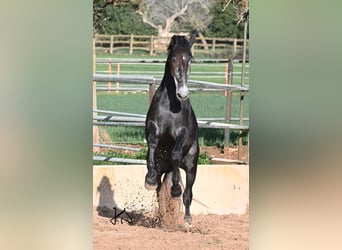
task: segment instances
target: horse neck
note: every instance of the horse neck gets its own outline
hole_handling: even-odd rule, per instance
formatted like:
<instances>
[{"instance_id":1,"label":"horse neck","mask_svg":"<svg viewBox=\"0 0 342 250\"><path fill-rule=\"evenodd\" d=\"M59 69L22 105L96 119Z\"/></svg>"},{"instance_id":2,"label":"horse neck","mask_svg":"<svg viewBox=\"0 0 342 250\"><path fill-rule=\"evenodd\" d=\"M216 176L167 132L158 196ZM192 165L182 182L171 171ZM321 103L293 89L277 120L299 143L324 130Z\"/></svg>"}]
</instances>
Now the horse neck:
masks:
<instances>
[{"instance_id":1,"label":"horse neck","mask_svg":"<svg viewBox=\"0 0 342 250\"><path fill-rule=\"evenodd\" d=\"M176 89L173 76L172 77L170 65L168 61L167 61L165 65L165 69L163 78L161 83L161 87L166 90L167 90L169 97L170 98L176 98Z\"/></svg>"},{"instance_id":2,"label":"horse neck","mask_svg":"<svg viewBox=\"0 0 342 250\"><path fill-rule=\"evenodd\" d=\"M168 62L167 62L165 66L165 70L164 75L162 81L160 85L160 90L167 99L168 97L170 108L170 110L175 113L179 112L184 108L188 107L188 100L185 100L187 101L181 103L176 96L176 88L173 76L172 77L170 66Z\"/></svg>"}]
</instances>

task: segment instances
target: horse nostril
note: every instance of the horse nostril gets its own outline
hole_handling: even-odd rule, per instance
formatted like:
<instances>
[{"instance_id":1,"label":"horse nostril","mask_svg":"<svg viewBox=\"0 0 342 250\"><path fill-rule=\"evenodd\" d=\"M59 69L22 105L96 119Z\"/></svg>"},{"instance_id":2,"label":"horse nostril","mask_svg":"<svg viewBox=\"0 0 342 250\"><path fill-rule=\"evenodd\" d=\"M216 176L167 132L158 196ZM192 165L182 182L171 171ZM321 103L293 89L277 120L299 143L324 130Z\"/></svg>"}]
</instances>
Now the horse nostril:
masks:
<instances>
[{"instance_id":1,"label":"horse nostril","mask_svg":"<svg viewBox=\"0 0 342 250\"><path fill-rule=\"evenodd\" d=\"M177 97L180 101L184 101L188 99L189 95L190 94L185 94L187 95L183 96L179 93L177 93Z\"/></svg>"}]
</instances>

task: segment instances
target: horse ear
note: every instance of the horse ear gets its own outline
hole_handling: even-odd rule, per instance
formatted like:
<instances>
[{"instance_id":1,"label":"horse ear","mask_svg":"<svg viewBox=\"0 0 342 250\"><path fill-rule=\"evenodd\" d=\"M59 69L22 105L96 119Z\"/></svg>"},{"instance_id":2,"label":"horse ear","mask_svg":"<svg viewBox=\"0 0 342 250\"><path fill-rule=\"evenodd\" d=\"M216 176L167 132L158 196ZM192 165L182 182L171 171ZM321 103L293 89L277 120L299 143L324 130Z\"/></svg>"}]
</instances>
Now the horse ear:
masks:
<instances>
[{"instance_id":1,"label":"horse ear","mask_svg":"<svg viewBox=\"0 0 342 250\"><path fill-rule=\"evenodd\" d=\"M189 43L189 44L190 49L195 42L196 40L196 33L191 33Z\"/></svg>"}]
</instances>

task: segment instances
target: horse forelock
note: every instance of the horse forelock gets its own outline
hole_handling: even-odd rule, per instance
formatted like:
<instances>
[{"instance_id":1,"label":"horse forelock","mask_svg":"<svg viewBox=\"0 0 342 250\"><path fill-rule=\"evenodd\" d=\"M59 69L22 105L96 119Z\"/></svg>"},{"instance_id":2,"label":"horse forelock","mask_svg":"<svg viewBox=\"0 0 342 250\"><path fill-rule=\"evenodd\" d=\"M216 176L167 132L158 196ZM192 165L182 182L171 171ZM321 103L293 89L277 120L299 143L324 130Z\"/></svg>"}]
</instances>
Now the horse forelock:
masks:
<instances>
[{"instance_id":1,"label":"horse forelock","mask_svg":"<svg viewBox=\"0 0 342 250\"><path fill-rule=\"evenodd\" d=\"M168 58L176 56L178 54L183 54L185 53L192 57L192 55L189 40L184 36L174 35L171 39L170 43L167 50L168 50Z\"/></svg>"}]
</instances>

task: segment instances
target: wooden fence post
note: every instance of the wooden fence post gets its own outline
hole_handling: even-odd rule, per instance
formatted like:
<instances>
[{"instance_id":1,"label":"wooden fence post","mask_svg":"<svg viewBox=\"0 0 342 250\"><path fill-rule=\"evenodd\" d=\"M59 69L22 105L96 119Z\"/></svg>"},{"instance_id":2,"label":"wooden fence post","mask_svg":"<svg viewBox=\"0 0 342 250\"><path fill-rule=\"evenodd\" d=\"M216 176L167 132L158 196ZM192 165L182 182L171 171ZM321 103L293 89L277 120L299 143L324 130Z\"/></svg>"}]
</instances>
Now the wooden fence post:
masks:
<instances>
[{"instance_id":1,"label":"wooden fence post","mask_svg":"<svg viewBox=\"0 0 342 250\"><path fill-rule=\"evenodd\" d=\"M113 45L114 41L114 37L112 34L110 37L110 54L113 54L113 49L114 43Z\"/></svg>"},{"instance_id":2,"label":"wooden fence post","mask_svg":"<svg viewBox=\"0 0 342 250\"><path fill-rule=\"evenodd\" d=\"M231 90L227 90L226 93L227 93L226 104L226 115L225 119L226 123L230 123L231 116L232 102L232 92ZM227 76L226 81L226 85L232 85L233 83L233 65L232 60L229 60L228 64L227 62L226 72ZM228 156L229 149L230 135L230 130L228 127L226 130L225 128L224 147L224 155L227 156Z\"/></svg>"},{"instance_id":3,"label":"wooden fence post","mask_svg":"<svg viewBox=\"0 0 342 250\"><path fill-rule=\"evenodd\" d=\"M212 43L212 50L214 53L215 49L216 43L216 38L213 38Z\"/></svg>"},{"instance_id":4,"label":"wooden fence post","mask_svg":"<svg viewBox=\"0 0 342 250\"><path fill-rule=\"evenodd\" d=\"M151 35L150 42L150 55L153 55L153 45L154 37L155 36Z\"/></svg>"},{"instance_id":5,"label":"wooden fence post","mask_svg":"<svg viewBox=\"0 0 342 250\"><path fill-rule=\"evenodd\" d=\"M241 75L241 86L243 87L245 84L245 75L246 57L247 37L247 31L248 23L249 22L245 21L244 26L244 31L243 50L242 70ZM243 125L243 119L244 103L244 99L245 91L241 91L240 94L240 125ZM241 148L243 144L242 137L243 131L241 130L239 130L239 134L238 153L238 160L240 160L241 150Z\"/></svg>"},{"instance_id":6,"label":"wooden fence post","mask_svg":"<svg viewBox=\"0 0 342 250\"><path fill-rule=\"evenodd\" d=\"M225 85L229 85L229 63L230 62L226 63L225 68ZM228 90L225 90L224 92L224 96L227 96Z\"/></svg>"},{"instance_id":7,"label":"wooden fence post","mask_svg":"<svg viewBox=\"0 0 342 250\"><path fill-rule=\"evenodd\" d=\"M108 73L111 74L112 74L112 58L109 58L108 69ZM110 82L108 82L108 93L112 92L111 91L112 83Z\"/></svg>"},{"instance_id":8,"label":"wooden fence post","mask_svg":"<svg viewBox=\"0 0 342 250\"><path fill-rule=\"evenodd\" d=\"M120 63L117 63L116 66L116 74L119 75L120 75ZM116 93L119 93L120 83L118 82L116 82Z\"/></svg>"},{"instance_id":9,"label":"wooden fence post","mask_svg":"<svg viewBox=\"0 0 342 250\"><path fill-rule=\"evenodd\" d=\"M98 126L93 126L93 142L94 144L98 144L99 142L99 135ZM95 36L93 39L93 74L96 74L96 59ZM96 81L93 81L93 110L96 110L97 108L96 88ZM97 147L93 148L94 152L99 152L99 148ZM97 115L98 114L93 112L93 115Z\"/></svg>"},{"instance_id":10,"label":"wooden fence post","mask_svg":"<svg viewBox=\"0 0 342 250\"><path fill-rule=\"evenodd\" d=\"M237 51L237 40L238 39L234 38L233 43L233 56L234 58Z\"/></svg>"},{"instance_id":11,"label":"wooden fence post","mask_svg":"<svg viewBox=\"0 0 342 250\"><path fill-rule=\"evenodd\" d=\"M133 46L134 36L132 33L130 36L130 49L129 54L131 55L133 52Z\"/></svg>"}]
</instances>

